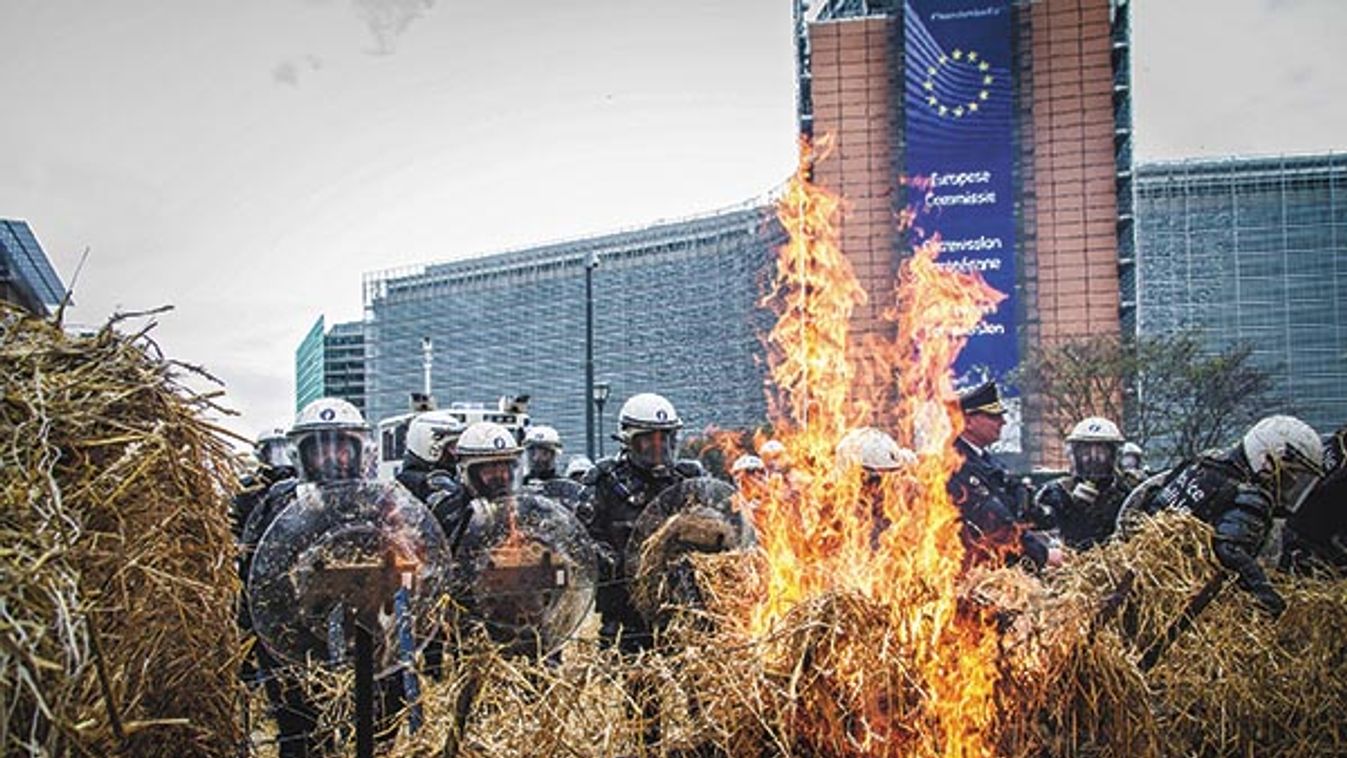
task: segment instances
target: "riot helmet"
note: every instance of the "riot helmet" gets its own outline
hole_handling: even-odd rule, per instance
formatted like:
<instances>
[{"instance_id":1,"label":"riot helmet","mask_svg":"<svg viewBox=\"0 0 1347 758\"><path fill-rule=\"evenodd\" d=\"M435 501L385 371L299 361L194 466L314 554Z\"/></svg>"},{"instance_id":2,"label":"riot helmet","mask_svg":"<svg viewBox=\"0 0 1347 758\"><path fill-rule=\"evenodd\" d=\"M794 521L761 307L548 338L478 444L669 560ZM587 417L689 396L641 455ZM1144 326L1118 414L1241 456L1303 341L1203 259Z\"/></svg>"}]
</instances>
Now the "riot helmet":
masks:
<instances>
[{"instance_id":1,"label":"riot helmet","mask_svg":"<svg viewBox=\"0 0 1347 758\"><path fill-rule=\"evenodd\" d=\"M407 451L424 463L441 469L450 469L456 465L456 445L466 426L462 420L447 411L436 410L421 413L414 417L408 427L406 439Z\"/></svg>"},{"instance_id":2,"label":"riot helmet","mask_svg":"<svg viewBox=\"0 0 1347 758\"><path fill-rule=\"evenodd\" d=\"M545 425L531 426L525 436L524 443L525 457L528 474L532 477L542 479L552 478L556 476L556 461L563 448L559 434L555 428Z\"/></svg>"},{"instance_id":3,"label":"riot helmet","mask_svg":"<svg viewBox=\"0 0 1347 758\"><path fill-rule=\"evenodd\" d=\"M522 449L508 429L494 422L480 421L467 426L458 442L458 467L461 481L473 496L491 499L502 497L514 491L515 471Z\"/></svg>"},{"instance_id":4,"label":"riot helmet","mask_svg":"<svg viewBox=\"0 0 1347 758\"><path fill-rule=\"evenodd\" d=\"M582 480L587 472L594 466L593 462L587 457L583 455L576 455L571 457L566 467L564 475L567 478L578 482Z\"/></svg>"},{"instance_id":5,"label":"riot helmet","mask_svg":"<svg viewBox=\"0 0 1347 758\"><path fill-rule=\"evenodd\" d=\"M1258 482L1272 494L1279 510L1285 513L1295 513L1323 473L1323 447L1319 437L1312 427L1295 417L1284 415L1273 415L1260 420L1245 434L1241 442L1243 454Z\"/></svg>"},{"instance_id":6,"label":"riot helmet","mask_svg":"<svg viewBox=\"0 0 1347 758\"><path fill-rule=\"evenodd\" d=\"M779 472L785 467L786 459L786 446L778 439L769 439L763 443L758 452L760 458L766 467L772 471Z\"/></svg>"},{"instance_id":7,"label":"riot helmet","mask_svg":"<svg viewBox=\"0 0 1347 758\"><path fill-rule=\"evenodd\" d=\"M677 432L682 426L682 422L672 404L662 396L652 393L640 393L628 399L621 408L617 438L626 450L627 457L636 467L657 476L662 476L672 469L675 462L677 447Z\"/></svg>"},{"instance_id":8,"label":"riot helmet","mask_svg":"<svg viewBox=\"0 0 1347 758\"><path fill-rule=\"evenodd\" d=\"M1143 463L1144 453L1141 447L1135 443L1130 441L1124 443L1120 450L1118 464L1120 468L1126 471L1143 471Z\"/></svg>"},{"instance_id":9,"label":"riot helmet","mask_svg":"<svg viewBox=\"0 0 1347 758\"><path fill-rule=\"evenodd\" d=\"M1106 482L1112 479L1124 440L1116 424L1104 417L1086 417L1076 424L1066 438L1066 444L1072 475L1077 478L1097 482Z\"/></svg>"},{"instance_id":10,"label":"riot helmet","mask_svg":"<svg viewBox=\"0 0 1347 758\"><path fill-rule=\"evenodd\" d=\"M839 442L836 447L836 457L839 468L845 469L859 466L869 474L880 474L901 469L917 462L916 455L910 450L903 448L887 433L874 427L861 427L849 431Z\"/></svg>"},{"instance_id":11,"label":"riot helmet","mask_svg":"<svg viewBox=\"0 0 1347 758\"><path fill-rule=\"evenodd\" d=\"M288 469L294 466L291 454L291 446L284 430L278 427L273 427L264 430L258 434L254 447L254 453L259 465L275 470Z\"/></svg>"},{"instance_id":12,"label":"riot helmet","mask_svg":"<svg viewBox=\"0 0 1347 758\"><path fill-rule=\"evenodd\" d=\"M766 471L766 467L763 461L760 457L749 454L743 454L736 458L731 467L730 473L734 475L760 473Z\"/></svg>"},{"instance_id":13,"label":"riot helmet","mask_svg":"<svg viewBox=\"0 0 1347 758\"><path fill-rule=\"evenodd\" d=\"M363 461L369 430L359 410L349 402L336 398L321 398L308 404L300 411L288 436L297 450L301 478L305 481L319 483L362 479L364 474Z\"/></svg>"}]
</instances>

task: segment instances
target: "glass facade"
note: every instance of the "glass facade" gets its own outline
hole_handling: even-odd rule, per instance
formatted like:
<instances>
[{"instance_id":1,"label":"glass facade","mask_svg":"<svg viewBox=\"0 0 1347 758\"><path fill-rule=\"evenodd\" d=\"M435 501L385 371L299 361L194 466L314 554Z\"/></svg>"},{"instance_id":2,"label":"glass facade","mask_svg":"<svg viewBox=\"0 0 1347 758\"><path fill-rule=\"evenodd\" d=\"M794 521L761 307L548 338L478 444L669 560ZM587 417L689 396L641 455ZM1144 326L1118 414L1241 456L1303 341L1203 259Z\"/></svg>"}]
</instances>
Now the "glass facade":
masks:
<instances>
[{"instance_id":1,"label":"glass facade","mask_svg":"<svg viewBox=\"0 0 1347 758\"><path fill-rule=\"evenodd\" d=\"M295 359L296 413L311 401L325 396L324 377L324 318L320 316L303 339L296 350Z\"/></svg>"},{"instance_id":2,"label":"glass facade","mask_svg":"<svg viewBox=\"0 0 1347 758\"><path fill-rule=\"evenodd\" d=\"M58 307L62 301L66 290L28 224L24 221L0 219L0 289L3 293L3 299L15 302L33 312L45 315Z\"/></svg>"},{"instance_id":3,"label":"glass facade","mask_svg":"<svg viewBox=\"0 0 1347 758\"><path fill-rule=\"evenodd\" d=\"M1293 410L1322 433L1347 423L1347 271L1347 154L1315 156L1190 161L1144 165L1138 168L1138 333L1159 334L1186 328L1202 329L1213 348L1236 342L1251 343L1258 363L1274 373L1278 389Z\"/></svg>"},{"instance_id":4,"label":"glass facade","mask_svg":"<svg viewBox=\"0 0 1347 758\"><path fill-rule=\"evenodd\" d=\"M756 425L765 418L763 349L759 340L774 319L756 304L770 275L776 248L785 238L769 207L753 206L648 228L416 269L368 274L364 283L368 415L371 422L407 411L409 394L423 388L422 339L433 339L432 390L441 408L452 402L493 403L500 395L530 395L533 420L557 427L570 453L584 452L586 259L596 255L600 264L592 271L595 380L609 382L612 392L601 422L603 436L611 435L620 405L631 395L645 390L662 393L675 404L690 430Z\"/></svg>"},{"instance_id":5,"label":"glass facade","mask_svg":"<svg viewBox=\"0 0 1347 758\"><path fill-rule=\"evenodd\" d=\"M350 402L365 413L365 342L363 321L333 324L324 336L323 371L324 392L329 396L341 398Z\"/></svg>"}]
</instances>

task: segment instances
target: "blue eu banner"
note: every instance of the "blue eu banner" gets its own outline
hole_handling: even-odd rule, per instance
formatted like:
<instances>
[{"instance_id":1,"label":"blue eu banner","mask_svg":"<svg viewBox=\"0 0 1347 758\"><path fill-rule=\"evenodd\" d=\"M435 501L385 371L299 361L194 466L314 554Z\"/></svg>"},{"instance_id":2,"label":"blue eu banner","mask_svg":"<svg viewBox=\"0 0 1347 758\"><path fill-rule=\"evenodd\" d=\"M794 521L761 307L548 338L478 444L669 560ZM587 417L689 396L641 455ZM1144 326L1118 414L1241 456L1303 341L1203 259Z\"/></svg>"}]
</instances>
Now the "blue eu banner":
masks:
<instances>
[{"instance_id":1,"label":"blue eu banner","mask_svg":"<svg viewBox=\"0 0 1347 758\"><path fill-rule=\"evenodd\" d=\"M955 364L956 382L971 383L988 377L1000 380L1019 363L1015 316L1015 225L1012 169L1014 132L1011 79L1011 0L907 0L905 7L905 170L912 179L909 201L918 213L914 245L938 234L942 250L937 260L941 265L980 273L987 283L1008 297L976 327Z\"/></svg>"}]
</instances>

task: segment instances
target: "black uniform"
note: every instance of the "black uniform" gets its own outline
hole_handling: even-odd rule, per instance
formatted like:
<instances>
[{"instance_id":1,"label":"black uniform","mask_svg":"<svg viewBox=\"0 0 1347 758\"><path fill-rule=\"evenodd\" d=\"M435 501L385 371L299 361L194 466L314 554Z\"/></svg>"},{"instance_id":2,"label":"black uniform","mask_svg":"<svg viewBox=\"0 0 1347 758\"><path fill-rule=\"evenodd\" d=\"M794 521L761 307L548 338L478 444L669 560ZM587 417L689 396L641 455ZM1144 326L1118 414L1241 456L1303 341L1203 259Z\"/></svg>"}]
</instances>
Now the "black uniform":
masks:
<instances>
[{"instance_id":1,"label":"black uniform","mask_svg":"<svg viewBox=\"0 0 1347 758\"><path fill-rule=\"evenodd\" d=\"M1298 510L1286 519L1279 565L1282 569L1303 574L1328 569L1340 574L1347 574L1347 427L1343 427L1325 440L1323 450L1325 475Z\"/></svg>"},{"instance_id":2,"label":"black uniform","mask_svg":"<svg viewBox=\"0 0 1347 758\"><path fill-rule=\"evenodd\" d=\"M1027 486L1013 478L1005 467L984 451L978 449L961 437L955 441L955 448L964 458L964 464L948 481L948 490L956 506L960 509L963 522L962 537L966 552L965 562L971 564L991 561L1008 550L1023 555L1041 567L1048 561L1048 544L1042 537L1025 531L1015 515L1025 509L1032 495Z\"/></svg>"},{"instance_id":3,"label":"black uniform","mask_svg":"<svg viewBox=\"0 0 1347 758\"><path fill-rule=\"evenodd\" d=\"M1274 505L1270 495L1255 483L1255 477L1240 446L1226 450L1203 454L1194 460L1184 462L1170 472L1161 487L1141 504L1144 511L1153 514L1163 509L1176 508L1186 509L1214 528L1213 550L1221 564L1237 574L1240 586L1251 593L1270 614L1279 615L1285 609L1285 602L1271 585L1256 558L1266 543L1272 527Z\"/></svg>"},{"instance_id":4,"label":"black uniform","mask_svg":"<svg viewBox=\"0 0 1347 758\"><path fill-rule=\"evenodd\" d=\"M636 466L622 453L618 457L602 459L587 473L583 481L586 490L577 514L594 540L599 559L599 586L596 593L596 606L602 617L601 637L605 645L611 645L621 631L621 649L626 653L649 648L652 640L651 629L632 604L625 578L624 554L634 523L649 502L665 489L683 480L704 475L704 468L695 460L680 460L663 475L657 476Z\"/></svg>"},{"instance_id":5,"label":"black uniform","mask_svg":"<svg viewBox=\"0 0 1347 758\"><path fill-rule=\"evenodd\" d=\"M1047 530L1055 530L1065 544L1076 550L1085 550L1108 539L1115 530L1118 514L1125 499L1138 482L1125 472L1116 472L1107 483L1090 482L1097 491L1093 501L1077 496L1077 489L1084 479L1069 475L1050 481L1039 490L1035 498L1035 526Z\"/></svg>"}]
</instances>

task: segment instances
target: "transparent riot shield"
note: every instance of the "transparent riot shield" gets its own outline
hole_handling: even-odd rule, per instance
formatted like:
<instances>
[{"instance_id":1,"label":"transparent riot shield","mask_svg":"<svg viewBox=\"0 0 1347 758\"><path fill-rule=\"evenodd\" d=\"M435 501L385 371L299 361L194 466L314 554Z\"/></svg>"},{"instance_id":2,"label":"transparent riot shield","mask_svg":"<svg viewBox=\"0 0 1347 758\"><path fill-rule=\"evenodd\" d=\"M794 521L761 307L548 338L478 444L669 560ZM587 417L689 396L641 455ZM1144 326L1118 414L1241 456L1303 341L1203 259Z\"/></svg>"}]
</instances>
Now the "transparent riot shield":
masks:
<instances>
[{"instance_id":1,"label":"transparent riot shield","mask_svg":"<svg viewBox=\"0 0 1347 758\"><path fill-rule=\"evenodd\" d=\"M453 583L453 596L462 606L466 621L484 626L491 638L511 654L545 655L555 650L575 632L593 604L597 575L594 547L583 527L570 512L553 500L527 490L512 496L491 500L479 499L472 502L472 514L456 556Z\"/></svg>"},{"instance_id":2,"label":"transparent riot shield","mask_svg":"<svg viewBox=\"0 0 1347 758\"><path fill-rule=\"evenodd\" d=\"M552 500L559 504L569 512L574 513L583 496L584 487L573 480L562 478L556 478L530 484L529 490Z\"/></svg>"},{"instance_id":3,"label":"transparent riot shield","mask_svg":"<svg viewBox=\"0 0 1347 758\"><path fill-rule=\"evenodd\" d=\"M294 501L285 507L261 536L248 577L249 606L257 635L275 656L293 663L339 663L351 660L355 650L354 624L359 623L372 637L375 675L388 676L426 643L442 620L443 610L437 606L446 590L452 556L440 526L425 507L399 484L369 481L350 481L323 485L303 484L297 488Z\"/></svg>"},{"instance_id":4,"label":"transparent riot shield","mask_svg":"<svg viewBox=\"0 0 1347 758\"><path fill-rule=\"evenodd\" d=\"M690 564L685 559L692 553L717 553L745 549L755 544L756 536L748 515L736 509L732 499L736 491L731 485L711 477L701 477L682 481L663 490L638 516L626 545L624 563L627 577L633 584L633 603L651 624L661 624L667 605L697 606L701 603Z\"/></svg>"}]
</instances>

